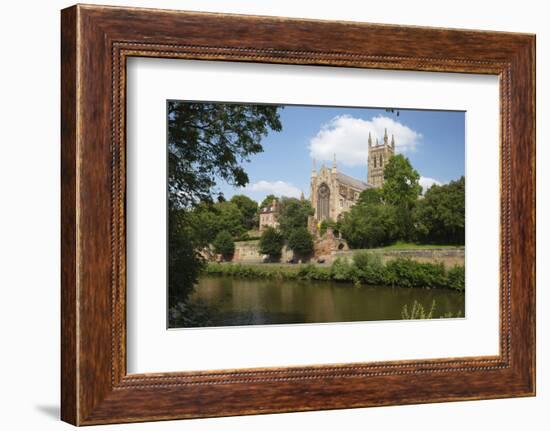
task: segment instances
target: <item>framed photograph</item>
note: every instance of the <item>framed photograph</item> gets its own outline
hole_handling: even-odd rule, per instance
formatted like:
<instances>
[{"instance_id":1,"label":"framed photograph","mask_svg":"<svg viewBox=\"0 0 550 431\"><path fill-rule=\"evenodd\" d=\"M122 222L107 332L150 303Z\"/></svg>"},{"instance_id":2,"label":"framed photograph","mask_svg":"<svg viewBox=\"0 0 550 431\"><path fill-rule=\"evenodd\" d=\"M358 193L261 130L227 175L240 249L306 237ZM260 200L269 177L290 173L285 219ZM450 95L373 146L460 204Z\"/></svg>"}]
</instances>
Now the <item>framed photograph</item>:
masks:
<instances>
[{"instance_id":1,"label":"framed photograph","mask_svg":"<svg viewBox=\"0 0 550 431\"><path fill-rule=\"evenodd\" d=\"M82 425L528 396L535 395L535 35L81 5L62 10L62 155L62 420Z\"/></svg>"}]
</instances>

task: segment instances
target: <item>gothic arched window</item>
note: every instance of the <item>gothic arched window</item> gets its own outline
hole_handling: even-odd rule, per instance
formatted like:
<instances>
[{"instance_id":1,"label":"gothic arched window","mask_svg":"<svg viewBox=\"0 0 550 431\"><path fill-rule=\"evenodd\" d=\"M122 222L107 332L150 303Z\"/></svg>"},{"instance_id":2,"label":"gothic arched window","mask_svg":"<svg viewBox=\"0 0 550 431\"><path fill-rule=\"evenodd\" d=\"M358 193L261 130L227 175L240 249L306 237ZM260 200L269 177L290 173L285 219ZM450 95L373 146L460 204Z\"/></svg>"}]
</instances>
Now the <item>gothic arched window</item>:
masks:
<instances>
[{"instance_id":1,"label":"gothic arched window","mask_svg":"<svg viewBox=\"0 0 550 431\"><path fill-rule=\"evenodd\" d=\"M317 211L317 220L321 221L329 218L329 210L330 194L330 190L326 183L322 183L318 188Z\"/></svg>"}]
</instances>

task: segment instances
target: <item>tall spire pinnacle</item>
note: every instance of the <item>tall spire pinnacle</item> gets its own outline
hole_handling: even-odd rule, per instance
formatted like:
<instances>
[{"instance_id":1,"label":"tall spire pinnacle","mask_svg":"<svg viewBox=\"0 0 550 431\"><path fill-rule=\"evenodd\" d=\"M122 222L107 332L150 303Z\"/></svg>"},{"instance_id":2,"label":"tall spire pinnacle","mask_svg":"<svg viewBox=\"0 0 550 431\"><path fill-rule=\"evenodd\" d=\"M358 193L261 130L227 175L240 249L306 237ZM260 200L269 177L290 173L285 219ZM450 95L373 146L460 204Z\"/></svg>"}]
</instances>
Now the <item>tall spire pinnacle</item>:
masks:
<instances>
[{"instance_id":1,"label":"tall spire pinnacle","mask_svg":"<svg viewBox=\"0 0 550 431\"><path fill-rule=\"evenodd\" d=\"M316 164L316 160L314 159L312 159L312 177L316 176L317 172Z\"/></svg>"},{"instance_id":2,"label":"tall spire pinnacle","mask_svg":"<svg viewBox=\"0 0 550 431\"><path fill-rule=\"evenodd\" d=\"M387 127L386 129L385 127L384 138L384 145L387 145L388 143Z\"/></svg>"},{"instance_id":3,"label":"tall spire pinnacle","mask_svg":"<svg viewBox=\"0 0 550 431\"><path fill-rule=\"evenodd\" d=\"M372 139L370 131L369 130L368 142L368 146L371 147L372 145Z\"/></svg>"},{"instance_id":4,"label":"tall spire pinnacle","mask_svg":"<svg viewBox=\"0 0 550 431\"><path fill-rule=\"evenodd\" d=\"M391 145L392 149L395 149L395 142L394 135L392 132Z\"/></svg>"},{"instance_id":5,"label":"tall spire pinnacle","mask_svg":"<svg viewBox=\"0 0 550 431\"><path fill-rule=\"evenodd\" d=\"M336 173L337 167L336 156L335 152L333 156L333 161L332 172L335 173Z\"/></svg>"}]
</instances>

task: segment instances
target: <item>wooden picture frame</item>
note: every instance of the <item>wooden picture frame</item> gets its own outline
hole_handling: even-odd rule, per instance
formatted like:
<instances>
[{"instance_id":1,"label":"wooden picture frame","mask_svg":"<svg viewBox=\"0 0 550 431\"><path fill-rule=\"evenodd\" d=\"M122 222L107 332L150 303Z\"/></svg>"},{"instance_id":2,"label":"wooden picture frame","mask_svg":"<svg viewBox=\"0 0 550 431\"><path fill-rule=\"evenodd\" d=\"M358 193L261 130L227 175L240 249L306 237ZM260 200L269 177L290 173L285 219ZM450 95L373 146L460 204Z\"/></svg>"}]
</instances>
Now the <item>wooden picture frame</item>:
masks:
<instances>
[{"instance_id":1,"label":"wooden picture frame","mask_svg":"<svg viewBox=\"0 0 550 431\"><path fill-rule=\"evenodd\" d=\"M233 15L77 5L62 11L61 41L62 201L62 235L61 416L64 421L79 425L360 407L535 395L535 35ZM128 375L126 371L125 274L125 135L126 59L131 56L335 66L363 68L491 74L500 76L501 217L500 302L500 355L494 356L256 369Z\"/></svg>"}]
</instances>

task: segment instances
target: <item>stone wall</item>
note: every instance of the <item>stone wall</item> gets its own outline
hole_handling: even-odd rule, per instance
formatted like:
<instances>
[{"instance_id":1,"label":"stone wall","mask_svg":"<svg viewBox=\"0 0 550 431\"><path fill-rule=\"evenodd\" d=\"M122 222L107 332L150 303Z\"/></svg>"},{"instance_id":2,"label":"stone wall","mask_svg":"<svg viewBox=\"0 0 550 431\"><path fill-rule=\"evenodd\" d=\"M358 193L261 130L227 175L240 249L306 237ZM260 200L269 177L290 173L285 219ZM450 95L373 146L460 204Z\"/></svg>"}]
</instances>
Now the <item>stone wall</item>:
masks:
<instances>
[{"instance_id":1,"label":"stone wall","mask_svg":"<svg viewBox=\"0 0 550 431\"><path fill-rule=\"evenodd\" d=\"M464 248L433 248L420 250L413 249L409 250L367 250L367 252L380 255L383 262L399 258L409 258L421 262L441 262L447 267L451 267L457 265L464 265L465 257ZM344 240L341 245L341 241L330 232L326 232L329 234L315 241L315 254L314 261L320 259L326 264L330 264L338 257L349 259L351 260L356 250L349 250ZM258 263L262 262L262 255L258 252L259 244L259 240L253 240L249 241L241 241L235 242L235 253L232 261L236 263ZM286 262L293 257L292 251L285 246L282 253L281 262ZM342 245L342 249L338 249Z\"/></svg>"},{"instance_id":2,"label":"stone wall","mask_svg":"<svg viewBox=\"0 0 550 431\"><path fill-rule=\"evenodd\" d=\"M235 242L235 252L232 261L236 263L257 263L262 262L262 255L258 252L259 246L259 240L253 240L249 241L239 241ZM284 245L282 252L281 261L284 262L292 258L292 251L285 246Z\"/></svg>"},{"instance_id":3,"label":"stone wall","mask_svg":"<svg viewBox=\"0 0 550 431\"><path fill-rule=\"evenodd\" d=\"M452 267L456 265L464 265L465 261L465 255L464 248L433 248L418 250L414 249L406 250L368 250L369 253L380 255L383 262L384 262L398 258L408 258L420 262L442 262L445 267ZM352 259L354 250L349 250L345 251L339 251L332 253L331 258L333 260L339 257Z\"/></svg>"},{"instance_id":4,"label":"stone wall","mask_svg":"<svg viewBox=\"0 0 550 431\"><path fill-rule=\"evenodd\" d=\"M314 241L314 251L313 256L315 260L320 260L327 261L331 260L331 256L335 253L340 252L345 252L349 251L346 241L342 239L335 236L333 230L328 227L326 233L321 237L316 238Z\"/></svg>"}]
</instances>

